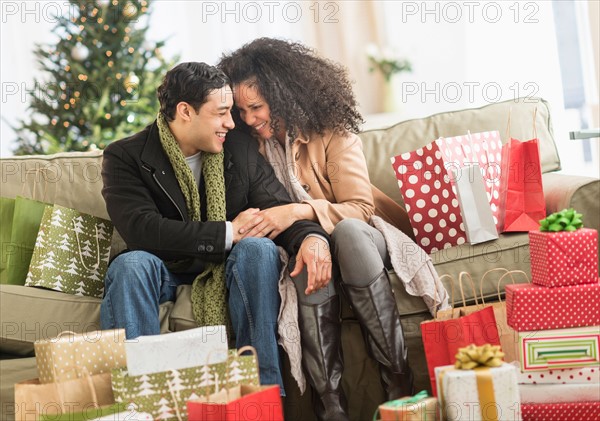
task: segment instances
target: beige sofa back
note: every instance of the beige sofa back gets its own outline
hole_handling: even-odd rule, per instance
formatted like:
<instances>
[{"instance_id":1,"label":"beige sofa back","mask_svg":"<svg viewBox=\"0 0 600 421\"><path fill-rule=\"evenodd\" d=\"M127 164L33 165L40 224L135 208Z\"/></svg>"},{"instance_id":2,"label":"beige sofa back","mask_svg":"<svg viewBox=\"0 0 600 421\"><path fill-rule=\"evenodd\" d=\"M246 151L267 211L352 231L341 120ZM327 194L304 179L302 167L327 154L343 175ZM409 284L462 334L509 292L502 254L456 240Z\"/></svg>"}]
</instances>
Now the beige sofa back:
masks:
<instances>
[{"instance_id":1,"label":"beige sofa back","mask_svg":"<svg viewBox=\"0 0 600 421\"><path fill-rule=\"evenodd\" d=\"M101 194L102 184L101 172L102 160L102 151L92 151L90 152L73 152L34 156L17 156L0 160L1 178L2 176L0 196L12 198L21 196L76 209L92 215L104 218L108 218L105 202ZM117 233L113 238L113 253L120 251L125 245Z\"/></svg>"},{"instance_id":2,"label":"beige sofa back","mask_svg":"<svg viewBox=\"0 0 600 421\"><path fill-rule=\"evenodd\" d=\"M535 98L522 98L515 101L514 100L488 105L480 108L437 114L429 117L401 122L391 127L384 129L371 130L360 133L372 183L399 203L403 202L392 167L390 158L399 154L412 151L424 146L440 137L450 137L485 131L499 131L503 143L507 142L507 124L510 110L511 124L510 137L521 140L533 139L533 118L536 107L537 111L535 126L540 143L542 169L543 173L560 170L560 162L553 135L550 111L547 101Z\"/></svg>"}]
</instances>

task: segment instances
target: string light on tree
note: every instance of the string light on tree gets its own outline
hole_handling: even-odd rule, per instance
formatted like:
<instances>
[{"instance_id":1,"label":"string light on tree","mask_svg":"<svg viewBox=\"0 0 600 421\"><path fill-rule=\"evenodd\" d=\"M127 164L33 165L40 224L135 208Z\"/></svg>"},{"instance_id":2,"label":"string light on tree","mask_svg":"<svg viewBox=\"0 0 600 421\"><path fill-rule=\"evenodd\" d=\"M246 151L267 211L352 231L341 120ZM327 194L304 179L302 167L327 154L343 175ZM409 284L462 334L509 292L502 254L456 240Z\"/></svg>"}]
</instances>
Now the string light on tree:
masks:
<instances>
[{"instance_id":1,"label":"string light on tree","mask_svg":"<svg viewBox=\"0 0 600 421\"><path fill-rule=\"evenodd\" d=\"M132 18L136 16L138 11L137 7L133 4L131 2L127 2L123 8L122 13L124 17L128 18Z\"/></svg>"}]
</instances>

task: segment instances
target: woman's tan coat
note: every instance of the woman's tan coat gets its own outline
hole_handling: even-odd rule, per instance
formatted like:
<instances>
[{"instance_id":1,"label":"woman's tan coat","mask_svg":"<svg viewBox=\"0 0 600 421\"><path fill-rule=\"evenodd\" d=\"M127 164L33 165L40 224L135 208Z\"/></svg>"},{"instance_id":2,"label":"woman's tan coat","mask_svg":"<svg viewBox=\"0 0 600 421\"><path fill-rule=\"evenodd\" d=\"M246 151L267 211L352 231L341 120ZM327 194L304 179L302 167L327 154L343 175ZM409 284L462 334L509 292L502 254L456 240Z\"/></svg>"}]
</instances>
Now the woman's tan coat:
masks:
<instances>
[{"instance_id":1,"label":"woman's tan coat","mask_svg":"<svg viewBox=\"0 0 600 421\"><path fill-rule=\"evenodd\" d=\"M299 136L292 144L292 155L294 159L294 171L304 189L313 198L303 202L312 206L322 227L330 234L337 223L346 218L355 218L368 222L373 213L378 215L410 236L414 238L406 211L399 205L370 183L366 161L363 153L361 140L357 135L349 133L344 136L327 131L324 135ZM260 149L264 156L264 146L261 141ZM390 164L390 177L394 176Z\"/></svg>"}]
</instances>

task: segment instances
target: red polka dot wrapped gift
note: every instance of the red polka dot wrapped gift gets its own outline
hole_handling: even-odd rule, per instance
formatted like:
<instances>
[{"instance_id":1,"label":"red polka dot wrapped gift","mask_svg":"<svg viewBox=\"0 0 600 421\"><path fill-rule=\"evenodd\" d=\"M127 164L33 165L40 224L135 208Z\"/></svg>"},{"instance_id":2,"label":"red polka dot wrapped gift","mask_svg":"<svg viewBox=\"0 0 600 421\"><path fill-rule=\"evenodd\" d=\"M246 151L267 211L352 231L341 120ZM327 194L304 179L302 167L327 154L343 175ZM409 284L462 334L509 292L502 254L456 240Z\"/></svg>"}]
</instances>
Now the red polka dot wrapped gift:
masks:
<instances>
[{"instance_id":1,"label":"red polka dot wrapped gift","mask_svg":"<svg viewBox=\"0 0 600 421\"><path fill-rule=\"evenodd\" d=\"M598 283L598 232L593 229L583 228L582 215L571 209L565 210L550 215L541 221L540 231L529 231L532 283L549 287L558 287L594 283Z\"/></svg>"}]
</instances>

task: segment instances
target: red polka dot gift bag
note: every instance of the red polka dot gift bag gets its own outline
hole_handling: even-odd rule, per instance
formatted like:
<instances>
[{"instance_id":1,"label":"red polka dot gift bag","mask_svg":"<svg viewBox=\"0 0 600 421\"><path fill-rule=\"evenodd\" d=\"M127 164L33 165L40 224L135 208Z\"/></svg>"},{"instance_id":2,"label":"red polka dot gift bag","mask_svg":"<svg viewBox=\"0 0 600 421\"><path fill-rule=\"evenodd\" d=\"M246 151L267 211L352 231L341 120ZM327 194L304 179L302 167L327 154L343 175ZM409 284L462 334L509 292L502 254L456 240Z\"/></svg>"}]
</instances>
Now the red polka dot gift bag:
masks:
<instances>
[{"instance_id":1,"label":"red polka dot gift bag","mask_svg":"<svg viewBox=\"0 0 600 421\"><path fill-rule=\"evenodd\" d=\"M496 226L499 209L500 163L502 143L498 132L494 131L447 138L440 138L417 150L401 154L392 158L392 164L404 202L418 244L428 253L468 242L474 244L498 238Z\"/></svg>"}]
</instances>

